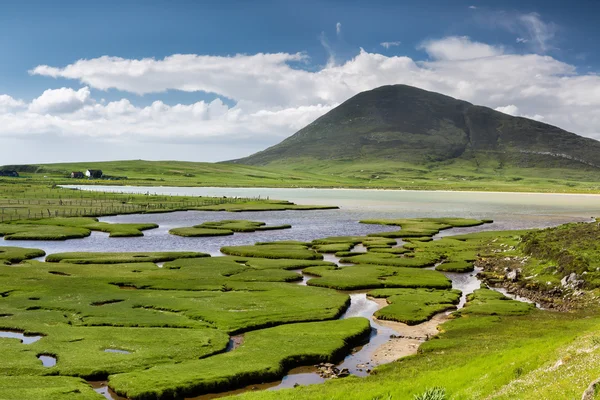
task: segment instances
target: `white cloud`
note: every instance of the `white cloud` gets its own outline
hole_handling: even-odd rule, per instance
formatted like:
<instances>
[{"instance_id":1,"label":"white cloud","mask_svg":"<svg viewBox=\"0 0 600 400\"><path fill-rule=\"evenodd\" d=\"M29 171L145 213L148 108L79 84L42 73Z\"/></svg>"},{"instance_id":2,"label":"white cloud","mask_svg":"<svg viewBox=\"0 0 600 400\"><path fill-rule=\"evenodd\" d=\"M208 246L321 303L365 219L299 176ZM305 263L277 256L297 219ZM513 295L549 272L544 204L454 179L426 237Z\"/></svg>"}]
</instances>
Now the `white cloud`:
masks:
<instances>
[{"instance_id":1,"label":"white cloud","mask_svg":"<svg viewBox=\"0 0 600 400\"><path fill-rule=\"evenodd\" d=\"M519 38L516 38L516 43L527 43L528 41L529 40L521 37L517 37Z\"/></svg>"},{"instance_id":2,"label":"white cloud","mask_svg":"<svg viewBox=\"0 0 600 400\"><path fill-rule=\"evenodd\" d=\"M341 33L342 26L341 22L337 22L336 25L336 33L338 36L342 34Z\"/></svg>"},{"instance_id":3,"label":"white cloud","mask_svg":"<svg viewBox=\"0 0 600 400\"><path fill-rule=\"evenodd\" d=\"M0 97L0 136L52 135L81 136L119 140L155 141L162 144L175 142L204 143L208 140L229 144L238 156L241 143L260 143L261 147L278 142L358 92L389 84L407 84L438 92L490 107L506 113L538 119L587 136L600 137L600 77L592 74L578 74L575 67L549 56L533 54L506 54L499 48L464 38L451 37L428 41L424 48L432 56L430 61L417 61L405 56L387 56L362 50L352 59L340 64L331 64L316 70L303 69L295 63L308 61L303 53L243 55L224 57L178 55L159 60L150 59L134 60L106 57L80 61L60 68L45 66L34 69L39 74L77 80L96 90L112 88L133 93L151 93L169 90L206 91L234 100L235 106L228 106L218 99L211 102L169 105L158 101L146 107L136 106L128 99L103 103L94 99L87 87L76 90L69 88L50 90L28 104L6 95ZM228 153L222 153L221 159L232 158Z\"/></svg>"},{"instance_id":4,"label":"white cloud","mask_svg":"<svg viewBox=\"0 0 600 400\"><path fill-rule=\"evenodd\" d=\"M81 88L77 91L64 87L59 89L51 89L44 91L42 95L32 101L29 106L29 110L35 113L43 114L46 113L52 113L56 114L73 112L78 110L85 106L94 102L88 87Z\"/></svg>"},{"instance_id":5,"label":"white cloud","mask_svg":"<svg viewBox=\"0 0 600 400\"><path fill-rule=\"evenodd\" d=\"M13 112L22 108L26 106L24 102L21 100L14 99L13 97L6 95L0 95L0 113L6 113Z\"/></svg>"},{"instance_id":6,"label":"white cloud","mask_svg":"<svg viewBox=\"0 0 600 400\"><path fill-rule=\"evenodd\" d=\"M391 47L399 46L402 43L399 41L387 41L385 42L381 42L380 45L385 48L388 49Z\"/></svg>"},{"instance_id":7,"label":"white cloud","mask_svg":"<svg viewBox=\"0 0 600 400\"><path fill-rule=\"evenodd\" d=\"M472 9L474 10L478 8L477 6L472 5L467 8Z\"/></svg>"},{"instance_id":8,"label":"white cloud","mask_svg":"<svg viewBox=\"0 0 600 400\"><path fill-rule=\"evenodd\" d=\"M114 88L139 94L163 92L169 89L174 89L191 92L200 91L215 93L231 98L245 97L257 102L268 97L272 103L289 104L293 99L294 93L282 93L276 85L286 78L288 73L293 72L287 63L304 61L308 58L302 53L291 54L283 53L265 54L261 53L253 55L238 55L225 57L176 54L160 60L149 58L136 60L105 56L88 60L80 60L63 68L58 68L42 65L31 70L30 74L60 78L76 79L84 84L102 90ZM294 76L287 76L293 82Z\"/></svg>"},{"instance_id":9,"label":"white cloud","mask_svg":"<svg viewBox=\"0 0 600 400\"><path fill-rule=\"evenodd\" d=\"M503 49L499 47L472 41L466 36L459 37L455 36L451 36L440 40L429 40L422 43L419 48L423 49L433 58L437 60L465 60L488 57L497 56L503 54Z\"/></svg>"},{"instance_id":10,"label":"white cloud","mask_svg":"<svg viewBox=\"0 0 600 400\"><path fill-rule=\"evenodd\" d=\"M496 107L495 110L500 112L514 116L518 116L519 115L519 111L518 107L512 104L511 105Z\"/></svg>"}]
</instances>

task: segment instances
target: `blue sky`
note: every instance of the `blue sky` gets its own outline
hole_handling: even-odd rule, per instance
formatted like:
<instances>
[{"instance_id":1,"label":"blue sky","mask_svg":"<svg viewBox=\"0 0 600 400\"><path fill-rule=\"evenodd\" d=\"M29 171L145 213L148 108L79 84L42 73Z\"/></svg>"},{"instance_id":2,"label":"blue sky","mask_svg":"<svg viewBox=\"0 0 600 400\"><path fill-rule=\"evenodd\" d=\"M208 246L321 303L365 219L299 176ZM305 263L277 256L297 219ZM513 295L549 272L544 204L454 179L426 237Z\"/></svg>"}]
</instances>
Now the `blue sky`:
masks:
<instances>
[{"instance_id":1,"label":"blue sky","mask_svg":"<svg viewBox=\"0 0 600 400\"><path fill-rule=\"evenodd\" d=\"M274 144L358 92L384 84L405 83L441 92L516 115L536 118L594 138L600 131L600 85L596 76L600 60L595 48L599 35L600 2L584 0L567 2L545 1L293 1L4 1L0 2L0 97L0 136L24 149L0 163L124 158L171 159L214 161L241 156ZM190 57L171 59L179 53ZM43 150L55 146L52 155Z\"/></svg>"}]
</instances>

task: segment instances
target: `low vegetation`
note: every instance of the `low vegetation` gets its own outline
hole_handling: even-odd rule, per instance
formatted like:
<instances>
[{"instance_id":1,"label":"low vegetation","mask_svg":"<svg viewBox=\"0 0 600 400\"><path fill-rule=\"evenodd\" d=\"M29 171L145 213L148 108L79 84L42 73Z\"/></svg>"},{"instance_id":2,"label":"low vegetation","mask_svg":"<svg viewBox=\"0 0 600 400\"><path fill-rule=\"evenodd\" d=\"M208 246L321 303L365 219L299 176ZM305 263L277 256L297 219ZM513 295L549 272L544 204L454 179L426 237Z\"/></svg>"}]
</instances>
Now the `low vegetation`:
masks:
<instances>
[{"instance_id":1,"label":"low vegetation","mask_svg":"<svg viewBox=\"0 0 600 400\"><path fill-rule=\"evenodd\" d=\"M378 289L368 292L369 295L376 298L385 298L389 305L376 312L375 316L380 319L401 322L410 325L415 325L426 321L440 312L455 308L455 305L460 301L461 292L457 290L406 289Z\"/></svg>"},{"instance_id":2,"label":"low vegetation","mask_svg":"<svg viewBox=\"0 0 600 400\"><path fill-rule=\"evenodd\" d=\"M53 263L60 262L65 262L73 264L109 264L154 262L162 262L171 261L184 258L210 257L208 254L197 252L124 252L120 253L108 252L104 253L100 252L70 252L68 253L55 253L47 256L45 261Z\"/></svg>"},{"instance_id":3,"label":"low vegetation","mask_svg":"<svg viewBox=\"0 0 600 400\"><path fill-rule=\"evenodd\" d=\"M246 257L253 257L271 259L291 259L314 260L319 260L323 258L323 256L303 245L293 244L262 244L264 245L246 246L226 246L221 248L221 252L228 255Z\"/></svg>"},{"instance_id":4,"label":"low vegetation","mask_svg":"<svg viewBox=\"0 0 600 400\"><path fill-rule=\"evenodd\" d=\"M272 381L282 376L294 364L310 364L340 360L345 352L367 335L370 331L369 320L361 318L350 318L343 320L323 322L286 325L254 332L250 332L245 335L244 343L235 351L201 360L158 366L142 371L114 375L110 377L109 384L118 394L134 399L159 398L176 398L209 392L228 390L255 382Z\"/></svg>"},{"instance_id":5,"label":"low vegetation","mask_svg":"<svg viewBox=\"0 0 600 400\"><path fill-rule=\"evenodd\" d=\"M170 230L169 233L180 236L189 237L225 236L234 234L234 232L243 232L247 233L251 232L260 231L286 229L291 228L291 225L287 225L267 226L264 222L241 220L222 220L224 221L206 222L192 227L176 228Z\"/></svg>"},{"instance_id":6,"label":"low vegetation","mask_svg":"<svg viewBox=\"0 0 600 400\"><path fill-rule=\"evenodd\" d=\"M356 266L334 267L330 266L320 267L310 267L305 269L304 272L318 277L309 280L307 284L311 286L317 286L331 288L341 290L353 290L379 288L433 288L442 289L451 288L451 281L442 274L436 271L424 270L409 268L372 265L358 265Z\"/></svg>"},{"instance_id":7,"label":"low vegetation","mask_svg":"<svg viewBox=\"0 0 600 400\"><path fill-rule=\"evenodd\" d=\"M45 256L46 253L42 250L38 249L23 248L15 247L10 247L0 246L0 262L17 263L26 260Z\"/></svg>"}]
</instances>

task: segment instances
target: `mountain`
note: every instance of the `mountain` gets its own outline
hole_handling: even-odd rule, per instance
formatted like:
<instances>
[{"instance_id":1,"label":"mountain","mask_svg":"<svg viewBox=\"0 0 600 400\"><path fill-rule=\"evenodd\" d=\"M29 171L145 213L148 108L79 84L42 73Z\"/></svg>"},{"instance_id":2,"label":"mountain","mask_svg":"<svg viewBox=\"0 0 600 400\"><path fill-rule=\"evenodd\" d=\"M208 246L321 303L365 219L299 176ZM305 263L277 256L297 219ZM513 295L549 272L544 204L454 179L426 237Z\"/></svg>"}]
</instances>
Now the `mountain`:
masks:
<instances>
[{"instance_id":1,"label":"mountain","mask_svg":"<svg viewBox=\"0 0 600 400\"><path fill-rule=\"evenodd\" d=\"M406 163L419 166L445 164L460 160L469 162L474 165L495 163L495 170L508 165L520 168L571 168L600 170L600 142L571 133L557 127L526 118L515 117L481 106L440 94L405 85L390 85L359 93L280 143L256 154L232 162L242 164L257 165L304 163L308 160L336 162L361 162L377 160Z\"/></svg>"}]
</instances>

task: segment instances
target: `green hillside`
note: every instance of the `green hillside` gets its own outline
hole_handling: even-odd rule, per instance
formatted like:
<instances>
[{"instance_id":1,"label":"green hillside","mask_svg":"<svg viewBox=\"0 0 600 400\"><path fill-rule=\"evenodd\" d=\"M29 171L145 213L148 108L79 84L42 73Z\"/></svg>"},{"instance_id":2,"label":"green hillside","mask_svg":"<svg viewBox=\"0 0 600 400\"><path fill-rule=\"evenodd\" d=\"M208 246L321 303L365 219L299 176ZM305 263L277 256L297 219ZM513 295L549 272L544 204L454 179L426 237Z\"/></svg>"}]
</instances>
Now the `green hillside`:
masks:
<instances>
[{"instance_id":1,"label":"green hillside","mask_svg":"<svg viewBox=\"0 0 600 400\"><path fill-rule=\"evenodd\" d=\"M436 93L404 85L392 85L378 88L358 94L280 143L256 154L232 162L238 164L261 166L299 172L315 172L368 181L370 185L386 187L393 181L397 187L437 185L429 181L452 182L478 181L495 186L531 179L531 182L521 182L516 186L564 186L563 180L572 181L568 186L576 186L582 182L596 182L600 180L600 142L574 134L553 126L525 118L515 117Z\"/></svg>"},{"instance_id":2,"label":"green hillside","mask_svg":"<svg viewBox=\"0 0 600 400\"><path fill-rule=\"evenodd\" d=\"M69 177L70 172L101 168L105 175L104 184L194 186L337 187L466 190L569 192L600 192L600 142L537 121L512 116L443 95L404 85L382 87L356 95L277 145L245 158L223 163L168 161L120 161L4 166L0 170L17 170L22 176L53 180L58 183L74 183ZM78 183L100 183L85 179Z\"/></svg>"}]
</instances>

